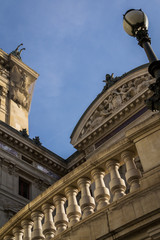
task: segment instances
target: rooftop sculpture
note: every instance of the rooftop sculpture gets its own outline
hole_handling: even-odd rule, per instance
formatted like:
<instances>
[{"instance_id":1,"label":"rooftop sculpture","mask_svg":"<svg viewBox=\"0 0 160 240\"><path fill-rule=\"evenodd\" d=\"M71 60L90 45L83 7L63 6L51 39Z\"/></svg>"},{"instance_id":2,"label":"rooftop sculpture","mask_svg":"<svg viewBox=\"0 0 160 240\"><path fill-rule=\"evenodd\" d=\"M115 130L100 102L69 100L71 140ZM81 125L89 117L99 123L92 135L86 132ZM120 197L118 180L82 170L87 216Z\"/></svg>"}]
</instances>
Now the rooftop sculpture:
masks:
<instances>
[{"instance_id":1,"label":"rooftop sculpture","mask_svg":"<svg viewBox=\"0 0 160 240\"><path fill-rule=\"evenodd\" d=\"M13 51L10 53L19 59L20 60L21 60L21 56L20 56L22 51L27 49L23 48L19 50L20 46L24 45L23 44L22 42L21 44L17 46L17 48Z\"/></svg>"}]
</instances>

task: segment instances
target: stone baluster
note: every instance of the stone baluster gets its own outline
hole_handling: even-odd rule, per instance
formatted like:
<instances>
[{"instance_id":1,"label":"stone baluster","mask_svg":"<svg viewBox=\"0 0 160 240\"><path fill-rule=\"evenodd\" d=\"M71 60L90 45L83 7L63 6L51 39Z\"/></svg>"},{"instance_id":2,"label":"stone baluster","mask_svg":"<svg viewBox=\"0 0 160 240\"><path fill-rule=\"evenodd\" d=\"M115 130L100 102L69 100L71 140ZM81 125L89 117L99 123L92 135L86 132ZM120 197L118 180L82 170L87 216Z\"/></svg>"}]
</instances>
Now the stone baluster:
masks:
<instances>
[{"instance_id":1,"label":"stone baluster","mask_svg":"<svg viewBox=\"0 0 160 240\"><path fill-rule=\"evenodd\" d=\"M48 240L54 237L56 230L53 220L53 214L52 216L53 211L55 208L54 206L48 203L46 203L42 205L42 210L44 214L44 222L43 226L42 230L43 228L43 233L45 237L45 240Z\"/></svg>"},{"instance_id":2,"label":"stone baluster","mask_svg":"<svg viewBox=\"0 0 160 240\"><path fill-rule=\"evenodd\" d=\"M41 211L36 211L32 213L31 216L32 219L34 223L33 228L32 236L32 240L39 240L44 239L44 235L42 233L42 219L44 215L43 214Z\"/></svg>"},{"instance_id":3,"label":"stone baluster","mask_svg":"<svg viewBox=\"0 0 160 240\"><path fill-rule=\"evenodd\" d=\"M29 219L25 219L27 220L23 220L21 223L22 228L24 229L24 233L23 240L31 240L31 230L33 226L33 222Z\"/></svg>"},{"instance_id":4,"label":"stone baluster","mask_svg":"<svg viewBox=\"0 0 160 240\"><path fill-rule=\"evenodd\" d=\"M69 220L68 226L70 227L72 226L80 220L81 214L81 210L77 202L76 196L77 196L78 191L79 190L74 187L70 186L65 189L65 193L67 197L68 201L68 206L66 212L67 212L67 216Z\"/></svg>"},{"instance_id":5,"label":"stone baluster","mask_svg":"<svg viewBox=\"0 0 160 240\"><path fill-rule=\"evenodd\" d=\"M15 240L15 237L12 235L7 235L2 239L5 240Z\"/></svg>"},{"instance_id":6,"label":"stone baluster","mask_svg":"<svg viewBox=\"0 0 160 240\"><path fill-rule=\"evenodd\" d=\"M137 169L133 159L133 153L130 151L125 151L121 153L121 159L125 162L126 166L126 175L125 175L128 185L129 183L130 188L130 192L132 192L138 188L139 188L140 184L139 186L139 179L141 175L140 174L139 170Z\"/></svg>"},{"instance_id":7,"label":"stone baluster","mask_svg":"<svg viewBox=\"0 0 160 240\"><path fill-rule=\"evenodd\" d=\"M22 228L19 227L15 227L15 229L14 227L12 231L15 238L15 240L22 240L23 238L23 232L24 232Z\"/></svg>"},{"instance_id":8,"label":"stone baluster","mask_svg":"<svg viewBox=\"0 0 160 240\"><path fill-rule=\"evenodd\" d=\"M113 201L115 201L119 199L121 197L125 195L125 192L126 188L124 180L121 178L118 170L119 168L119 163L118 161L113 159L114 160L111 160L107 161L106 166L109 171L111 180L109 185L110 187L110 189L113 195Z\"/></svg>"},{"instance_id":9,"label":"stone baluster","mask_svg":"<svg viewBox=\"0 0 160 240\"><path fill-rule=\"evenodd\" d=\"M80 178L77 182L78 185L81 191L81 196L80 203L81 209L83 213L82 218L83 219L94 212L95 204L94 198L91 195L89 187L90 187L91 181L87 178L83 177L85 178Z\"/></svg>"},{"instance_id":10,"label":"stone baluster","mask_svg":"<svg viewBox=\"0 0 160 240\"><path fill-rule=\"evenodd\" d=\"M66 200L66 198L62 195L57 195L53 197L53 202L56 208L56 215L54 219L55 221L56 230L57 228L56 234L58 234L64 231L65 230L66 230L68 224L68 220L65 212L64 204Z\"/></svg>"},{"instance_id":11,"label":"stone baluster","mask_svg":"<svg viewBox=\"0 0 160 240\"><path fill-rule=\"evenodd\" d=\"M109 189L105 186L104 179L105 172L101 169L95 168L97 169L92 170L91 173L92 176L95 182L95 185L94 196L97 203L97 210L98 210L108 205L109 203L110 196Z\"/></svg>"}]
</instances>

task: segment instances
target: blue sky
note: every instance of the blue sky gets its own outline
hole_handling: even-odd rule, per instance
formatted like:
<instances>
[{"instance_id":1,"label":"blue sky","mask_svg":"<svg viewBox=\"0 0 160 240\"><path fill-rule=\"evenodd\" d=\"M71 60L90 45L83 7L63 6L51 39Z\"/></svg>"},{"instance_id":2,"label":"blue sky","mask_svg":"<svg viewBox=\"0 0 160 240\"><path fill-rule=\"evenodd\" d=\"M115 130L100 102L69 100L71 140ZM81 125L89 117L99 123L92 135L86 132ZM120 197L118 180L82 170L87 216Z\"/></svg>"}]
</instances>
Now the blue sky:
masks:
<instances>
[{"instance_id":1,"label":"blue sky","mask_svg":"<svg viewBox=\"0 0 160 240\"><path fill-rule=\"evenodd\" d=\"M22 52L22 61L40 74L35 86L29 118L29 133L31 138L39 136L43 146L51 150L65 159L71 155L75 150L70 143L70 136L76 124L83 113L96 96L100 93L104 86L103 82L107 73L114 73L114 76L119 76L138 66L148 62L145 54L142 48L138 46L136 40L125 33L122 26L123 14L130 8L142 9L147 15L149 19L149 33L152 40L152 47L160 59L160 0L154 0L151 1L143 0L58 0L1 0L0 21L1 30L0 38L1 48L8 53L15 49L22 41L27 51Z\"/></svg>"}]
</instances>

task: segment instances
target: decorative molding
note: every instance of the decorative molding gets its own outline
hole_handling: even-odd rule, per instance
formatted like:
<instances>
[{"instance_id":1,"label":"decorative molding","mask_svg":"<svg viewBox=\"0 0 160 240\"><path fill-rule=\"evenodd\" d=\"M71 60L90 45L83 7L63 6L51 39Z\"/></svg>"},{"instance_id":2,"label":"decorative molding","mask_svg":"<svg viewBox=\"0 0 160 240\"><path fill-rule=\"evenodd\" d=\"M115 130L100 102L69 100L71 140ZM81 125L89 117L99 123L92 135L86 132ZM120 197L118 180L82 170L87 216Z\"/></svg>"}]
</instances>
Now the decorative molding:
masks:
<instances>
[{"instance_id":1,"label":"decorative molding","mask_svg":"<svg viewBox=\"0 0 160 240\"><path fill-rule=\"evenodd\" d=\"M25 156L30 158L34 161L41 164L42 165L48 169L61 176L65 175L67 172L67 164L68 163L63 160L59 159L58 155L56 159L56 154L54 157L54 153L50 152L46 149L43 150L43 147L36 146L32 141L33 140L23 137L18 131L16 134L15 130L13 131L9 131L8 127L5 127L2 122L2 124L0 124L0 140L2 143L7 145L7 146L12 148L20 154L20 153Z\"/></svg>"},{"instance_id":2,"label":"decorative molding","mask_svg":"<svg viewBox=\"0 0 160 240\"><path fill-rule=\"evenodd\" d=\"M95 147L96 146L93 145L89 146L89 147L85 149L85 152L86 156L87 156L94 152L95 148Z\"/></svg>"},{"instance_id":3,"label":"decorative molding","mask_svg":"<svg viewBox=\"0 0 160 240\"><path fill-rule=\"evenodd\" d=\"M143 75L145 76L136 77L135 79L128 81L130 82L125 83L116 89L113 89L110 93L105 99L97 108L92 114L86 123L80 134L79 138L81 138L93 130L98 126L111 115L120 107L126 103L132 98L140 92L142 91L155 81L152 77L147 74Z\"/></svg>"},{"instance_id":4,"label":"decorative molding","mask_svg":"<svg viewBox=\"0 0 160 240\"><path fill-rule=\"evenodd\" d=\"M8 162L7 165L8 172L11 176L12 175L18 176L17 173L19 170L20 169L16 166L17 165L11 162Z\"/></svg>"},{"instance_id":5,"label":"decorative molding","mask_svg":"<svg viewBox=\"0 0 160 240\"><path fill-rule=\"evenodd\" d=\"M35 178L34 180L34 184L36 188L37 188L41 191L44 191L46 189L46 185L48 187L51 185L49 183L39 178L40 179Z\"/></svg>"},{"instance_id":6,"label":"decorative molding","mask_svg":"<svg viewBox=\"0 0 160 240\"><path fill-rule=\"evenodd\" d=\"M116 124L121 124L138 111L142 109L145 105L144 100L151 96L152 92L148 88L149 85L156 81L144 68L143 71L137 72L128 76L126 76L116 83L109 88L92 103L91 107L89 107L76 127L71 137L71 142L76 149L80 150L84 150L92 144L99 140L114 129L118 125Z\"/></svg>"}]
</instances>

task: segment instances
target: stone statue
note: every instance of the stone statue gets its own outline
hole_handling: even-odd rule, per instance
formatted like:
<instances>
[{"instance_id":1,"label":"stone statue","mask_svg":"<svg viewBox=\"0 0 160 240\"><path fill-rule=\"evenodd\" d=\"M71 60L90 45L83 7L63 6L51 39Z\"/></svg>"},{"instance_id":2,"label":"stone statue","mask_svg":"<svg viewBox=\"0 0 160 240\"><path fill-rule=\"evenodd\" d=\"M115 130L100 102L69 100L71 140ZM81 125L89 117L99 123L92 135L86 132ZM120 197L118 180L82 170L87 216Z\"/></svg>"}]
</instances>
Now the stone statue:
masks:
<instances>
[{"instance_id":1,"label":"stone statue","mask_svg":"<svg viewBox=\"0 0 160 240\"><path fill-rule=\"evenodd\" d=\"M127 75L125 72L122 76L114 77L114 76L113 72L110 76L110 74L106 74L106 79L102 81L106 83L106 84L103 89L102 92L102 93L112 86L113 85L118 81Z\"/></svg>"},{"instance_id":2,"label":"stone statue","mask_svg":"<svg viewBox=\"0 0 160 240\"><path fill-rule=\"evenodd\" d=\"M23 48L20 50L19 49L21 45L22 47L23 43L22 43L19 45L18 46L15 50L11 52L11 54L18 58L20 60L21 60L21 56L20 56L22 51L27 49Z\"/></svg>"},{"instance_id":3,"label":"stone statue","mask_svg":"<svg viewBox=\"0 0 160 240\"><path fill-rule=\"evenodd\" d=\"M114 76L113 72L110 76L110 74L106 74L106 76L105 80L102 81L106 83L105 90L106 90L111 86L114 84L114 77L112 76Z\"/></svg>"}]
</instances>

